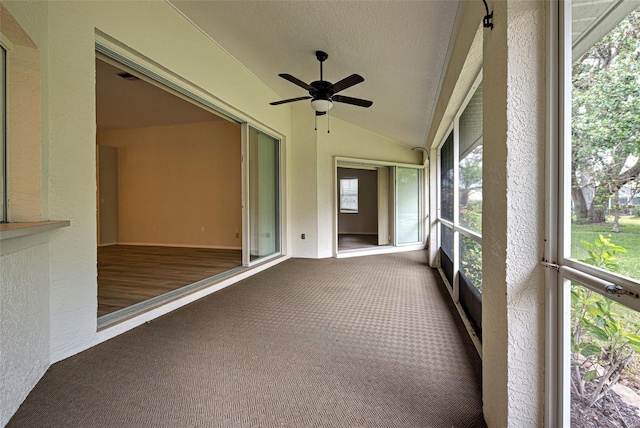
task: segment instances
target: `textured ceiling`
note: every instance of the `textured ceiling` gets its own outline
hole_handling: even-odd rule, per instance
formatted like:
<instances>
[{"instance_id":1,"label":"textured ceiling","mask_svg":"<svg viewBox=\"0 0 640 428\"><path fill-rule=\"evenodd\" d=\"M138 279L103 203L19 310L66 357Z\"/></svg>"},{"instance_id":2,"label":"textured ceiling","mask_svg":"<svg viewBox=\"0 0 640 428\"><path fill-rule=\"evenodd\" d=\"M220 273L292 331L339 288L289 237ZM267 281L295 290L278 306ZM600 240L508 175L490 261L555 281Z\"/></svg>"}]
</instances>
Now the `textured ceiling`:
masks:
<instances>
[{"instance_id":1,"label":"textured ceiling","mask_svg":"<svg viewBox=\"0 0 640 428\"><path fill-rule=\"evenodd\" d=\"M308 83L319 79L319 67L314 52L321 49L330 55L324 65L324 80L335 82L356 72L365 78L364 82L345 90L340 94L374 101L369 109L335 103L331 115L411 146L423 146L444 72L460 5L458 0L430 1L192 1L170 0L174 6L277 94L273 101L307 95L305 90L278 77L278 73L288 73ZM311 109L308 100L291 104L271 107Z\"/></svg>"}]
</instances>

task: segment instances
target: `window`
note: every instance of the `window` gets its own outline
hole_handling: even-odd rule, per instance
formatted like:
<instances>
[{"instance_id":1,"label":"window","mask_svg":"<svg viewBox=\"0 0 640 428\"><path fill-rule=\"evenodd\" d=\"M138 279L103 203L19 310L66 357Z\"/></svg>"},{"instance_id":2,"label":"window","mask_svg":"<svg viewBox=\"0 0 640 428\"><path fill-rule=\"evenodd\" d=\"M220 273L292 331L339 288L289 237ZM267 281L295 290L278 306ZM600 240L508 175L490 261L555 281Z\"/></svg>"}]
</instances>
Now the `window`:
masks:
<instances>
[{"instance_id":1,"label":"window","mask_svg":"<svg viewBox=\"0 0 640 428\"><path fill-rule=\"evenodd\" d=\"M439 186L438 210L439 234L439 249L440 269L450 288L451 293L459 302L477 334L481 337L482 293L482 182L483 154L482 131L482 86L479 81L472 90L467 102L457 116L452 129L438 150Z\"/></svg>"},{"instance_id":2,"label":"window","mask_svg":"<svg viewBox=\"0 0 640 428\"><path fill-rule=\"evenodd\" d=\"M6 50L0 45L0 222L5 222L7 219L7 204L6 169Z\"/></svg>"},{"instance_id":3,"label":"window","mask_svg":"<svg viewBox=\"0 0 640 428\"><path fill-rule=\"evenodd\" d=\"M358 213L358 178L344 178L340 180L340 213Z\"/></svg>"}]
</instances>

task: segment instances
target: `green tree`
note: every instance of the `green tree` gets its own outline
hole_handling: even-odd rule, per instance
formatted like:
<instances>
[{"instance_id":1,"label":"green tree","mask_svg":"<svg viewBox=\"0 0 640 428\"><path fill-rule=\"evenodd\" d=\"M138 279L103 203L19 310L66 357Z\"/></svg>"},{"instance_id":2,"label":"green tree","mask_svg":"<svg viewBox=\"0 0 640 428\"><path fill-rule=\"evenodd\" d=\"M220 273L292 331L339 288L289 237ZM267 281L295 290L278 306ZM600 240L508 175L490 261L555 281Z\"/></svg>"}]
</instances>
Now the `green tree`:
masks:
<instances>
[{"instance_id":1,"label":"green tree","mask_svg":"<svg viewBox=\"0 0 640 428\"><path fill-rule=\"evenodd\" d=\"M637 134L640 129L640 9L632 13L573 65L572 124L572 156L574 161L572 171L572 197L577 217L587 217L593 222L603 222L607 205L612 202L615 217L613 230L617 232L618 192L621 187L636 180L640 175L640 139ZM584 189L592 189L594 196L588 207L586 201Z\"/></svg>"}]
</instances>

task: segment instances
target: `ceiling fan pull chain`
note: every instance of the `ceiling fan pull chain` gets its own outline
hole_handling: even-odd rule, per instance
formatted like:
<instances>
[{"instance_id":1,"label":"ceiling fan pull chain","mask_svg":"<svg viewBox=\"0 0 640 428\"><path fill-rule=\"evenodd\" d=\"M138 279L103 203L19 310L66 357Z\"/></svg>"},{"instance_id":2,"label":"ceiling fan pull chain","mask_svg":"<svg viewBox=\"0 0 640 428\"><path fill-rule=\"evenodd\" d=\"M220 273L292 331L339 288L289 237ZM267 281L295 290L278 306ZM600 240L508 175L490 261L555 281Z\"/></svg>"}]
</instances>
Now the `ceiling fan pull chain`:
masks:
<instances>
[{"instance_id":1,"label":"ceiling fan pull chain","mask_svg":"<svg viewBox=\"0 0 640 428\"><path fill-rule=\"evenodd\" d=\"M327 112L327 132L329 135L330 131L329 127L330 123L330 119L329 121L330 115L328 111Z\"/></svg>"},{"instance_id":2,"label":"ceiling fan pull chain","mask_svg":"<svg viewBox=\"0 0 640 428\"><path fill-rule=\"evenodd\" d=\"M317 131L317 115L314 115L315 121L315 123L314 130Z\"/></svg>"}]
</instances>

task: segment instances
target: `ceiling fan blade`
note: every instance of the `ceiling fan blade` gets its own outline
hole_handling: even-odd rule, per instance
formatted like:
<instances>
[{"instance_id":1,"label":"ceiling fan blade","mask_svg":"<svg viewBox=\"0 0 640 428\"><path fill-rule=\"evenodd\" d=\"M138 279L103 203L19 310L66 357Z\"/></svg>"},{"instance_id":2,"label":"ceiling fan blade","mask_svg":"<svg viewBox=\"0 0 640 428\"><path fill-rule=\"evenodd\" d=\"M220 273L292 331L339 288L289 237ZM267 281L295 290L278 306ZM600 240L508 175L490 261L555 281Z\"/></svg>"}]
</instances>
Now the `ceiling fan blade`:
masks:
<instances>
[{"instance_id":1,"label":"ceiling fan blade","mask_svg":"<svg viewBox=\"0 0 640 428\"><path fill-rule=\"evenodd\" d=\"M333 84L330 89L332 89L336 93L355 85L364 81L363 77L357 74L353 74Z\"/></svg>"},{"instance_id":2,"label":"ceiling fan blade","mask_svg":"<svg viewBox=\"0 0 640 428\"><path fill-rule=\"evenodd\" d=\"M279 76L303 88L308 91L313 90L314 88L306 83L295 77L289 74L283 73L284 74L279 74Z\"/></svg>"},{"instance_id":3,"label":"ceiling fan blade","mask_svg":"<svg viewBox=\"0 0 640 428\"><path fill-rule=\"evenodd\" d=\"M335 102L339 102L358 106L365 107L370 107L373 103L372 101L356 98L345 96L338 95L334 95L331 99Z\"/></svg>"},{"instance_id":4,"label":"ceiling fan blade","mask_svg":"<svg viewBox=\"0 0 640 428\"><path fill-rule=\"evenodd\" d=\"M303 100L311 99L313 97L309 96L303 96L305 97L300 97L289 99L273 102L270 103L270 105L278 105L293 102Z\"/></svg>"}]
</instances>

